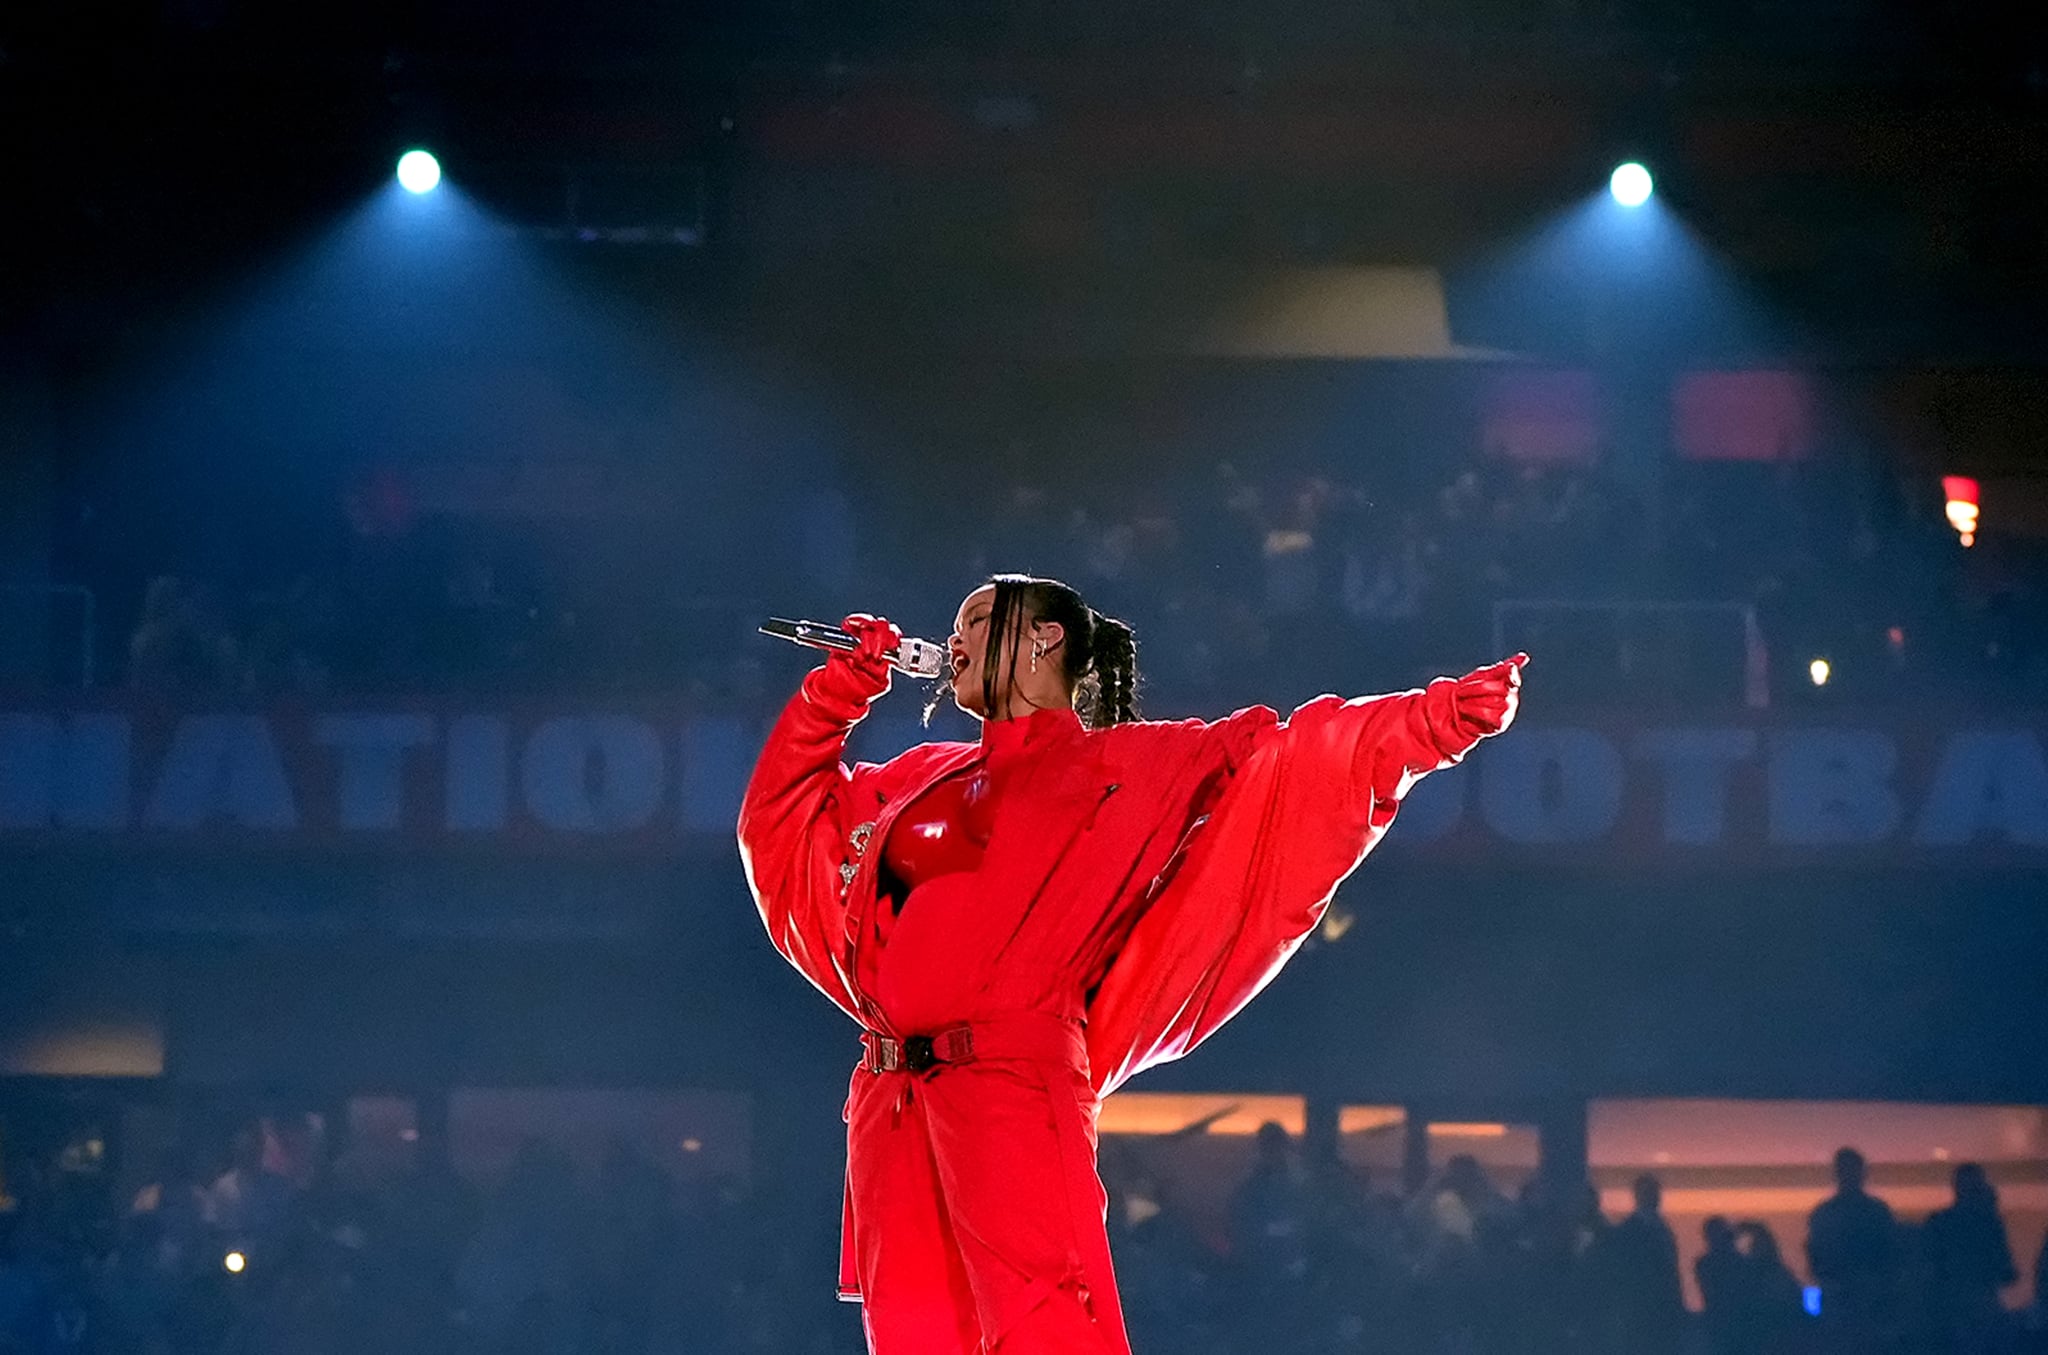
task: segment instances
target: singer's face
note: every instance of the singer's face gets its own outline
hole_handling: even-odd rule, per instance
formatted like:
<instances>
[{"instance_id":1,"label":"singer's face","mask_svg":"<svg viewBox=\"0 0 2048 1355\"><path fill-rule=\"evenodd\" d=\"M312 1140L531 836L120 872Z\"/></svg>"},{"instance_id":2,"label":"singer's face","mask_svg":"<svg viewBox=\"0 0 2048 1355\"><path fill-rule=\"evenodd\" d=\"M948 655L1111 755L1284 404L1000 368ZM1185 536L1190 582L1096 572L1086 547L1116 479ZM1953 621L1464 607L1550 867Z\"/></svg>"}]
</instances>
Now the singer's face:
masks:
<instances>
[{"instance_id":1,"label":"singer's face","mask_svg":"<svg viewBox=\"0 0 2048 1355\"><path fill-rule=\"evenodd\" d=\"M958 610L948 645L952 666L952 689L955 701L961 709L977 716L983 716L983 665L995 589L990 585L977 589L965 599Z\"/></svg>"}]
</instances>

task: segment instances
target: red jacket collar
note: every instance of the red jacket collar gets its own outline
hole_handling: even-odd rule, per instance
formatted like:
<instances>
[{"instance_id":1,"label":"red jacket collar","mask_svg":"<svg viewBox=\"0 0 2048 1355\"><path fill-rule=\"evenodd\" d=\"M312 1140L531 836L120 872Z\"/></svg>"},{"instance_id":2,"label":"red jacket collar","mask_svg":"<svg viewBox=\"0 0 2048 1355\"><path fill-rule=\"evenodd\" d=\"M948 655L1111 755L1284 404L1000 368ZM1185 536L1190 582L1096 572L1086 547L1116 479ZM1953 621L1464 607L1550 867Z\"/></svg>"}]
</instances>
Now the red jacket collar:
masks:
<instances>
[{"instance_id":1,"label":"red jacket collar","mask_svg":"<svg viewBox=\"0 0 2048 1355\"><path fill-rule=\"evenodd\" d=\"M1065 707L1048 707L1005 720L983 722L981 732L981 750L990 760L1004 760L1029 747L1080 733L1082 729L1078 716L1073 709Z\"/></svg>"}]
</instances>

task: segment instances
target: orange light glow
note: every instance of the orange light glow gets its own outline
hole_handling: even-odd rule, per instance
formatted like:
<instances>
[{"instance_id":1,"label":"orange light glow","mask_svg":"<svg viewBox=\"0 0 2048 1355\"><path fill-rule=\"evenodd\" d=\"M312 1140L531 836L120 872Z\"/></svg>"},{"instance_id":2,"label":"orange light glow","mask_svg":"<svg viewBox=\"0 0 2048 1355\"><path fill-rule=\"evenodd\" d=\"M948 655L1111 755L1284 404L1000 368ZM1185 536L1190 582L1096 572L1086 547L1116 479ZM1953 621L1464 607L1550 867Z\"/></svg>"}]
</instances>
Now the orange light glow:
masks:
<instances>
[{"instance_id":1,"label":"orange light glow","mask_svg":"<svg viewBox=\"0 0 2048 1355\"><path fill-rule=\"evenodd\" d=\"M1431 1122L1427 1128L1432 1137L1486 1138L1505 1138L1509 1133L1509 1126L1503 1123Z\"/></svg>"},{"instance_id":2,"label":"orange light glow","mask_svg":"<svg viewBox=\"0 0 2048 1355\"><path fill-rule=\"evenodd\" d=\"M1119 1092L1102 1102L1098 1126L1099 1133L1160 1135L1180 1132L1214 1116L1204 1132L1219 1135L1253 1135L1264 1122L1274 1121L1296 1136L1305 1131L1306 1099L1298 1096Z\"/></svg>"},{"instance_id":3,"label":"orange light glow","mask_svg":"<svg viewBox=\"0 0 2048 1355\"><path fill-rule=\"evenodd\" d=\"M1980 518L1980 488L1977 479L1961 476L1945 476L1942 481L1945 500L1945 514L1950 524L1958 533L1961 544L1966 548L1973 545Z\"/></svg>"},{"instance_id":4,"label":"orange light glow","mask_svg":"<svg viewBox=\"0 0 2048 1355\"><path fill-rule=\"evenodd\" d=\"M1374 1133L1402 1126L1406 1121L1405 1111L1400 1107L1344 1106L1339 1111L1339 1133L1345 1135Z\"/></svg>"},{"instance_id":5,"label":"orange light glow","mask_svg":"<svg viewBox=\"0 0 2048 1355\"><path fill-rule=\"evenodd\" d=\"M1827 1165L1835 1149L1853 1141L1873 1164L1930 1162L1938 1149L1949 1152L1954 1160L1992 1163L2048 1161L2048 1108L2019 1105L1941 1105L1910 1103L1823 1101L1781 1102L1710 1099L1615 1100L1594 1101L1589 1109L1589 1151L1593 1167L1629 1173L1654 1160L1655 1152L1670 1152L1677 1167L1713 1169L1734 1167L1811 1169L1814 1185L1827 1181Z\"/></svg>"},{"instance_id":6,"label":"orange light glow","mask_svg":"<svg viewBox=\"0 0 2048 1355\"><path fill-rule=\"evenodd\" d=\"M1165 1135L1179 1133L1207 1120L1205 1134L1225 1136L1251 1136L1266 1122L1275 1122L1297 1137L1306 1130L1306 1099L1280 1095L1118 1092L1103 1102L1097 1129L1104 1134ZM1400 1127L1407 1119L1401 1106L1346 1105L1338 1110L1338 1132L1343 1135L1373 1134Z\"/></svg>"}]
</instances>

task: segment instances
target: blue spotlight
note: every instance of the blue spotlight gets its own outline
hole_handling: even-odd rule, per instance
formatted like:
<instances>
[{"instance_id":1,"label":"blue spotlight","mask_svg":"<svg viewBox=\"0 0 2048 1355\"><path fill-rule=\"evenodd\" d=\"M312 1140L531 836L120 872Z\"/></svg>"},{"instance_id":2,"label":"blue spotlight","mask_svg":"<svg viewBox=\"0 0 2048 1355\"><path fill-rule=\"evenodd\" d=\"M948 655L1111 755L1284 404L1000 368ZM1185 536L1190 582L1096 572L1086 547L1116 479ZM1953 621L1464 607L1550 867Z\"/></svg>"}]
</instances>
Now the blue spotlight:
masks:
<instances>
[{"instance_id":1,"label":"blue spotlight","mask_svg":"<svg viewBox=\"0 0 2048 1355\"><path fill-rule=\"evenodd\" d=\"M441 169L435 157L425 150L415 149L404 154L397 163L397 178L402 187L416 195L428 193L438 185L441 179Z\"/></svg>"},{"instance_id":2,"label":"blue spotlight","mask_svg":"<svg viewBox=\"0 0 2048 1355\"><path fill-rule=\"evenodd\" d=\"M1641 163L1627 162L1616 168L1610 178L1610 191L1615 200L1624 207L1634 208L1640 206L1649 199L1653 191L1653 181L1649 172Z\"/></svg>"}]
</instances>

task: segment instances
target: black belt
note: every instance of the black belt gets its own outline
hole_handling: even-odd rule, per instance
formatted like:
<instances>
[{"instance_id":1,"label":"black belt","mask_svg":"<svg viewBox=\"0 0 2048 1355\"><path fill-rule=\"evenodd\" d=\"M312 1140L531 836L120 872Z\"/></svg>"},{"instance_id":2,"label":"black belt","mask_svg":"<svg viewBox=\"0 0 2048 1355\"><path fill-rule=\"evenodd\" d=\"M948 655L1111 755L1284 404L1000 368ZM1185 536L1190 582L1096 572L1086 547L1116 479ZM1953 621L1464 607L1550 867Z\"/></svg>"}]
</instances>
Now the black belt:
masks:
<instances>
[{"instance_id":1,"label":"black belt","mask_svg":"<svg viewBox=\"0 0 2048 1355\"><path fill-rule=\"evenodd\" d=\"M874 1032L864 1032L861 1037L864 1050L861 1067L877 1075L896 1071L924 1072L938 1065L971 1061L975 1054L971 1028L965 1025L955 1025L931 1035L913 1035L900 1040Z\"/></svg>"}]
</instances>

